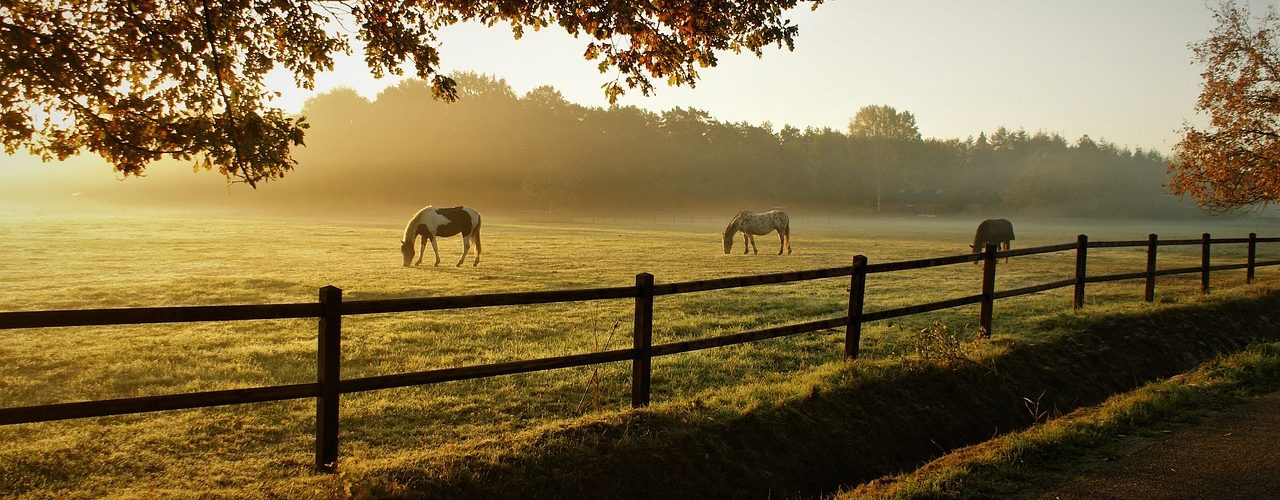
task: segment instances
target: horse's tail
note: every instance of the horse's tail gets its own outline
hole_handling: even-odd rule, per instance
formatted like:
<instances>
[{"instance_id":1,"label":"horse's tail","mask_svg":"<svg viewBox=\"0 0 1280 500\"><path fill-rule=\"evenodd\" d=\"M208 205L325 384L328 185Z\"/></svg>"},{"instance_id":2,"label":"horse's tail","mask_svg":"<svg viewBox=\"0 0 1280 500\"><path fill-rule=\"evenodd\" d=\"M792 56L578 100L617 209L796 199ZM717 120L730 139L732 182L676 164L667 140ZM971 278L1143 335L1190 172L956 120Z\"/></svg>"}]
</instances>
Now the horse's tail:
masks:
<instances>
[{"instance_id":1,"label":"horse's tail","mask_svg":"<svg viewBox=\"0 0 1280 500\"><path fill-rule=\"evenodd\" d=\"M478 212L477 215L477 220L471 237L476 247L476 251L475 264L478 264L482 250L480 233L481 223Z\"/></svg>"},{"instance_id":2,"label":"horse's tail","mask_svg":"<svg viewBox=\"0 0 1280 500\"><path fill-rule=\"evenodd\" d=\"M778 229L782 236L782 241L786 248L786 252L790 255L791 251L790 230L789 217L786 213L781 213L781 227ZM781 248L780 253L781 255Z\"/></svg>"}]
</instances>

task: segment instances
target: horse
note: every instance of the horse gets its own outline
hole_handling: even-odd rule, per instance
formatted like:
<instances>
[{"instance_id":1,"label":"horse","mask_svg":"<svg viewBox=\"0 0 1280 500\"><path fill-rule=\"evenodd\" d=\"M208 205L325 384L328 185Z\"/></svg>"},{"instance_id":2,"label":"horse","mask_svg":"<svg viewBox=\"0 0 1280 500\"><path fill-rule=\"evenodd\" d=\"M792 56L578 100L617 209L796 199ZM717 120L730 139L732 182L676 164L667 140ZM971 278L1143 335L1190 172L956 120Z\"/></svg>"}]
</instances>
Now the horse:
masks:
<instances>
[{"instance_id":1,"label":"horse","mask_svg":"<svg viewBox=\"0 0 1280 500\"><path fill-rule=\"evenodd\" d=\"M747 246L758 254L754 239L754 235L765 235L772 231L777 231L780 239L780 246L778 255L782 255L784 248L787 254L791 254L789 227L789 218L786 213L779 210L773 210L762 213L757 213L747 210L743 210L736 214L725 229L722 240L724 253L729 254L732 248L735 233L741 231L744 236L744 255L748 252Z\"/></svg>"},{"instance_id":2,"label":"horse","mask_svg":"<svg viewBox=\"0 0 1280 500\"><path fill-rule=\"evenodd\" d=\"M972 253L979 253L983 251L987 243L998 244L998 250L1009 250L1011 246L1011 240L1015 239L1013 227L1010 221L1003 219L987 219L980 223L975 233L974 242L970 245ZM1008 263L1008 257L1006 257L1004 262Z\"/></svg>"},{"instance_id":3,"label":"horse","mask_svg":"<svg viewBox=\"0 0 1280 500\"><path fill-rule=\"evenodd\" d=\"M429 240L435 253L436 260L435 265L439 266L441 259L436 240L439 237L463 236L463 254L456 265L461 267L473 241L476 248L474 265L478 265L481 254L480 226L481 218L477 211L467 205L449 208L435 208L429 205L416 213L406 226L401 242L401 248L404 266L409 266L414 256L414 243L418 236L422 236L422 240L418 253L422 254L414 265L420 265L425 254L425 245Z\"/></svg>"}]
</instances>

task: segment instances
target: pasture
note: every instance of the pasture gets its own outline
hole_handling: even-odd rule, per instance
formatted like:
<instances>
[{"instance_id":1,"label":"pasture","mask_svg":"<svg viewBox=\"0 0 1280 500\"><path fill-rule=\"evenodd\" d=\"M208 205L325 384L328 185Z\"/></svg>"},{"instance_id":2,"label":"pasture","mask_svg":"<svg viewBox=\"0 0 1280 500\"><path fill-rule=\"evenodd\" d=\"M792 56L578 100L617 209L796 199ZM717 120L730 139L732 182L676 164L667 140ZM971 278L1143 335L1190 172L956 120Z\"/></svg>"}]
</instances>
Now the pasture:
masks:
<instances>
[{"instance_id":1,"label":"pasture","mask_svg":"<svg viewBox=\"0 0 1280 500\"><path fill-rule=\"evenodd\" d=\"M169 216L29 215L0 217L0 311L313 301L321 285L340 286L349 300L631 285L637 272L654 273L657 283L846 265L859 253L874 263L966 253L977 220L791 218L793 255L776 256L777 235L757 236L760 255L721 252L720 233L730 214L720 218L548 222L485 213L484 256L479 267L453 267L463 244L456 238L440 240L441 267L402 267L398 244L409 211L372 220L240 218L215 219ZM0 494L180 496L193 490L218 495L299 495L334 479L311 472L314 407L306 400L0 427ZM314 380L315 320L267 321L13 330L0 343L0 407L308 382ZM629 364L616 364L344 396L342 406L342 464L393 463L479 441L497 442L531 428L564 425L591 413L621 411L629 403ZM343 377L357 377L616 349L630 345L631 300L351 317L343 321ZM717 404L735 411L748 410L755 392L840 359L842 336L815 334L654 359L653 400L656 404ZM844 315L848 278L659 297L654 308L655 344ZM1195 238L1207 230L1217 237L1280 236L1276 224L1222 219L1183 224L1154 222L1111 225L1088 221L1023 222L1015 218L1015 248L1070 242L1082 231L1092 239ZM867 311L977 293L982 266L957 266L872 276L867 284ZM976 337L977 305L865 326L861 354L869 362L913 355L921 329L940 320L967 341ZM996 303L995 342L1022 341L1049 334L1071 312L1070 288ZM1127 310L1198 298L1198 275L1160 278L1155 305L1143 304L1141 281L1089 285L1087 309ZM999 266L998 290L1068 278L1075 268L1072 252L1016 258ZM1141 271L1145 255L1138 248L1090 251L1090 274ZM1199 247L1163 247L1160 268L1198 265ZM1244 286L1243 270L1214 274L1216 294ZM1243 244L1214 249L1214 264L1243 261ZM1280 244L1259 245L1259 260L1280 259ZM1264 284L1280 277L1272 267L1257 274Z\"/></svg>"}]
</instances>

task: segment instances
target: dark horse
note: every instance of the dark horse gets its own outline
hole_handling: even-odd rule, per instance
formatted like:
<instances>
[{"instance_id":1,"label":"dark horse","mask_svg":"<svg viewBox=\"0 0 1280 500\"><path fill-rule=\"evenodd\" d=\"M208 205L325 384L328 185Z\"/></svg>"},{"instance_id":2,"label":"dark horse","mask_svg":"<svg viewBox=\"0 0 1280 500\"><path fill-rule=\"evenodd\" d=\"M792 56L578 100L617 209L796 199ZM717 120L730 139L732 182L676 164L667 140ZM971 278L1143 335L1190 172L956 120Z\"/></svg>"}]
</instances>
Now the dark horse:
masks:
<instances>
[{"instance_id":1,"label":"dark horse","mask_svg":"<svg viewBox=\"0 0 1280 500\"><path fill-rule=\"evenodd\" d=\"M976 230L973 243L970 245L972 253L979 253L983 251L987 243L998 244L998 250L1009 250L1011 240L1015 239L1013 227L1010 221L1003 219L988 219L981 222ZM1005 261L1008 262L1008 256Z\"/></svg>"}]
</instances>

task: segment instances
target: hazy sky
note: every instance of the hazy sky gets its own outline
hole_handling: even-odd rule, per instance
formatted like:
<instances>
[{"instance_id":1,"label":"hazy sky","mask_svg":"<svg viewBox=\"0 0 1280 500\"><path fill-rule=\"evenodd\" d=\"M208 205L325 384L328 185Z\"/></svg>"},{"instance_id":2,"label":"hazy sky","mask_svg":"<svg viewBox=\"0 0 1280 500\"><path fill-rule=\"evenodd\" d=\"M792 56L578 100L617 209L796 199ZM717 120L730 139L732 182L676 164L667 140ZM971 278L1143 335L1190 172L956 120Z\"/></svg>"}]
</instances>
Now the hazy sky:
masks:
<instances>
[{"instance_id":1,"label":"hazy sky","mask_svg":"<svg viewBox=\"0 0 1280 500\"><path fill-rule=\"evenodd\" d=\"M771 48L761 60L749 54L723 54L718 67L706 69L696 89L658 86L657 95L646 98L633 91L622 102L660 111L677 106L695 106L722 120L845 129L851 115L864 105L885 104L914 113L924 137L961 138L1001 126L1058 132L1073 140L1084 133L1125 146L1169 151L1184 121L1198 122L1193 109L1201 78L1186 45L1206 37L1213 24L1206 0L971 0L907 0L895 1L835 0L813 12L803 8L788 15L801 28L794 53ZM521 94L543 83L556 87L571 101L594 106L606 105L600 85L614 78L580 57L588 40L576 39L553 27L515 42L506 27L460 26L441 34L444 71L471 70L503 77ZM318 77L317 92L348 85L372 99L395 79L373 80L358 56L344 59L335 71ZM291 92L281 104L291 111L300 109L308 94ZM1253 0L1255 13L1278 2Z\"/></svg>"}]
</instances>

